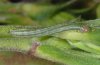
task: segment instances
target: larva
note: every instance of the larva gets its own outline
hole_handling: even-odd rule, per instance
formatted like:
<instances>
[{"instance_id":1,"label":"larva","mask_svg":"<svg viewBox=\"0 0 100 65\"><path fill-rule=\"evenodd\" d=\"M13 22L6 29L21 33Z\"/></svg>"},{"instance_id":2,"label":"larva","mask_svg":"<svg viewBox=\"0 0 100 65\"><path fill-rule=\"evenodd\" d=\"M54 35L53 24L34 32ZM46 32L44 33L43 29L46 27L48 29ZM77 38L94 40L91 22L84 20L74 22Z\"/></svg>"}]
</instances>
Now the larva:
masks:
<instances>
[{"instance_id":1,"label":"larva","mask_svg":"<svg viewBox=\"0 0 100 65\"><path fill-rule=\"evenodd\" d=\"M83 30L83 27L74 25L72 24L73 25L69 24L75 22L73 21L72 21L67 24L60 24L53 26L41 29L33 30L34 31L30 30L32 31L20 30L12 30L11 33L12 35L19 36L31 36L31 35L35 36L39 37L37 36L42 36L49 35L60 32L68 30ZM75 18L75 20L76 20L76 19Z\"/></svg>"},{"instance_id":2,"label":"larva","mask_svg":"<svg viewBox=\"0 0 100 65\"><path fill-rule=\"evenodd\" d=\"M31 36L29 35L38 36L42 36L49 35L60 32L70 30L81 30L82 32L83 28L84 27L76 26L62 26L64 27L50 29L46 28L33 31L19 31L21 30L18 31L14 30L16 31L11 31L11 34L18 36Z\"/></svg>"}]
</instances>

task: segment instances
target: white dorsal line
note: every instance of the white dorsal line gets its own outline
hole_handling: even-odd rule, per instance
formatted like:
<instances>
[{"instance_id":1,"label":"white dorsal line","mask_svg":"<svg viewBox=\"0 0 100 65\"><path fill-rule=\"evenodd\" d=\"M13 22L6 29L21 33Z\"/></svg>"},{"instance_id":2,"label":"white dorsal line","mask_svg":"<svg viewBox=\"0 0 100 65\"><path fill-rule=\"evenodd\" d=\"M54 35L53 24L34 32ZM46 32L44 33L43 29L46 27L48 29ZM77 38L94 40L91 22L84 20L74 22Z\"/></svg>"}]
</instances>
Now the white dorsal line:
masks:
<instances>
[{"instance_id":1,"label":"white dorsal line","mask_svg":"<svg viewBox=\"0 0 100 65\"><path fill-rule=\"evenodd\" d=\"M63 32L61 31L74 30L78 30L82 31L83 29L83 27L75 26L65 26L67 27L56 28L58 29L54 29L47 31L49 30L39 33L33 33L33 31L27 32L29 31L25 32L16 32L12 33L13 35L18 36L28 36L33 35L37 37L42 36L50 35L56 33Z\"/></svg>"},{"instance_id":2,"label":"white dorsal line","mask_svg":"<svg viewBox=\"0 0 100 65\"><path fill-rule=\"evenodd\" d=\"M76 29L77 30L78 29L78 30L81 30L83 28L79 26L74 26L70 24L73 23L78 19L72 20L71 22L68 23L68 24L58 24L59 25L51 26L51 27L43 28L43 29L37 29L37 30L34 30L33 31L31 30L31 31L24 31L24 30L13 30L9 32L13 35L16 35L16 36L28 36L28 35L40 36L43 35L44 36L44 35L49 35L49 34L57 33L58 32L66 31L66 30L73 30L74 29L75 30ZM78 18L79 19L79 18Z\"/></svg>"}]
</instances>

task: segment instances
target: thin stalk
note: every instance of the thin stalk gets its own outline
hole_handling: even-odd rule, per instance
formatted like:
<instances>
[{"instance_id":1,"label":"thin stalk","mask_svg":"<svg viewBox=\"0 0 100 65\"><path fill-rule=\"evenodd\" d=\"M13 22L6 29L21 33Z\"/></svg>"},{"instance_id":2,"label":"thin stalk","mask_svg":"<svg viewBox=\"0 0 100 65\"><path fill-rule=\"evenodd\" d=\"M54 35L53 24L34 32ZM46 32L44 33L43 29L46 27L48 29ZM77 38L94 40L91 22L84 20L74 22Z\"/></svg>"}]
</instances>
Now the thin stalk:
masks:
<instances>
[{"instance_id":1,"label":"thin stalk","mask_svg":"<svg viewBox=\"0 0 100 65\"><path fill-rule=\"evenodd\" d=\"M100 46L96 45L95 43L83 41L76 41L68 40L70 44L74 47L78 48L82 50L96 54L100 54Z\"/></svg>"}]
</instances>

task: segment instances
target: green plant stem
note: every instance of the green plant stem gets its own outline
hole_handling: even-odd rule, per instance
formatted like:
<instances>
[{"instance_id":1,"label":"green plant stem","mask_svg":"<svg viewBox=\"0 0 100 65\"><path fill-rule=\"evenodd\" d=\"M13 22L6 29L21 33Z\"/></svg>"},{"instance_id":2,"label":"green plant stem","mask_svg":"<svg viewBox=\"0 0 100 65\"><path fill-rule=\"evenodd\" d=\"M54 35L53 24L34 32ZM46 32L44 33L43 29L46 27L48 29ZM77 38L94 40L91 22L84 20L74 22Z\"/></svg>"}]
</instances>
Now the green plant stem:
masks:
<instances>
[{"instance_id":1,"label":"green plant stem","mask_svg":"<svg viewBox=\"0 0 100 65\"><path fill-rule=\"evenodd\" d=\"M0 38L0 51L13 51L25 53L29 51L31 47L32 43L33 45L31 38Z\"/></svg>"},{"instance_id":2,"label":"green plant stem","mask_svg":"<svg viewBox=\"0 0 100 65\"><path fill-rule=\"evenodd\" d=\"M41 43L40 39L37 40L33 38L34 39L30 38L1 38L0 41L0 50L3 51L15 51L24 53L28 53L30 51L32 55L34 55L40 58L41 58L52 61L64 64L67 65L65 64L73 65L77 64L75 65L92 65L96 64L94 65L99 65L100 62L98 58L96 58L96 55L92 56L93 55L84 55L86 54L80 55L82 53L76 53L78 52L73 53L75 52L73 51L74 52L70 51L70 47L69 46L67 41L66 43L66 41L59 38L51 38L47 39L43 38L44 40L44 42L41 38L42 42ZM38 47L37 45L38 42Z\"/></svg>"},{"instance_id":3,"label":"green plant stem","mask_svg":"<svg viewBox=\"0 0 100 65\"><path fill-rule=\"evenodd\" d=\"M36 50L35 54L34 55L38 57L46 59L57 62L62 63L66 65L99 65L100 61L98 59L86 56L81 56L75 55L71 53L67 52L64 52L59 49L52 46L44 45L43 46L39 46Z\"/></svg>"},{"instance_id":4,"label":"green plant stem","mask_svg":"<svg viewBox=\"0 0 100 65\"><path fill-rule=\"evenodd\" d=\"M76 40L85 41L92 42L98 45L99 45L100 39L100 34L99 36L100 30L98 29L99 30L95 30L91 32L80 32L76 30L67 31L59 33L54 36L59 37L63 39L70 40Z\"/></svg>"}]
</instances>

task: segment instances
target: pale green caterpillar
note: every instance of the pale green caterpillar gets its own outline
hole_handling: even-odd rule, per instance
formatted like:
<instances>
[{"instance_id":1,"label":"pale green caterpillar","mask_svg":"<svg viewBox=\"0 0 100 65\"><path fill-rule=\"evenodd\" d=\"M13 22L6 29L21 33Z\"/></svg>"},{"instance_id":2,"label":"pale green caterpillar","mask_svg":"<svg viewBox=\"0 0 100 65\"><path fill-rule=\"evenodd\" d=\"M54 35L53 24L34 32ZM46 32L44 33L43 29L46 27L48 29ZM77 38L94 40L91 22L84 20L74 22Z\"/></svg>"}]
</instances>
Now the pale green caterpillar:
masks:
<instances>
[{"instance_id":1,"label":"pale green caterpillar","mask_svg":"<svg viewBox=\"0 0 100 65\"><path fill-rule=\"evenodd\" d=\"M32 31L27 31L21 30L23 31L19 30L18 31L16 30L11 31L12 36L13 35L20 36L20 35L25 36L31 36L32 35L37 37L42 36L51 35L55 33L58 33L64 31L73 30L77 30L82 31L80 32L75 32L81 34L83 34L81 32L86 32L90 30L87 30L92 28L95 29L99 29L100 26L99 19L95 20L85 21L84 23L82 22L71 22L71 21L64 24L60 24L53 26L41 29L39 29ZM82 24L83 24L83 25L82 26ZM73 32L73 34L74 34L74 33ZM86 33L84 33L84 34L85 34ZM65 37L65 36L64 35L64 37Z\"/></svg>"},{"instance_id":2,"label":"pale green caterpillar","mask_svg":"<svg viewBox=\"0 0 100 65\"><path fill-rule=\"evenodd\" d=\"M82 27L74 26L67 26L63 27L55 29L54 28L52 29L44 28L46 29L41 29L34 31L23 31L23 29L21 33L21 30L17 31L16 30L14 31L15 30L11 31L12 36L13 35L18 36L29 36L34 35L32 36L39 37L49 35L60 32L70 30L78 30L76 29L80 30L84 29Z\"/></svg>"},{"instance_id":3,"label":"pale green caterpillar","mask_svg":"<svg viewBox=\"0 0 100 65\"><path fill-rule=\"evenodd\" d=\"M76 20L76 18L75 21L73 20L69 22L67 22L62 24L58 24L59 25L51 26L51 27L43 28L43 29L37 29L37 30L33 30L33 31L27 31L27 30L24 31L24 30L21 31L21 30L13 30L11 32L12 35L16 35L16 36L31 36L32 35L37 37L41 37L41 36L51 35L55 33L58 33L63 31L67 31L67 30L80 30L80 31L83 31L85 29L82 26L78 26L74 24L73 23L75 23ZM72 24L71 24L72 23Z\"/></svg>"}]
</instances>

